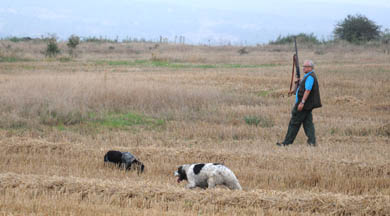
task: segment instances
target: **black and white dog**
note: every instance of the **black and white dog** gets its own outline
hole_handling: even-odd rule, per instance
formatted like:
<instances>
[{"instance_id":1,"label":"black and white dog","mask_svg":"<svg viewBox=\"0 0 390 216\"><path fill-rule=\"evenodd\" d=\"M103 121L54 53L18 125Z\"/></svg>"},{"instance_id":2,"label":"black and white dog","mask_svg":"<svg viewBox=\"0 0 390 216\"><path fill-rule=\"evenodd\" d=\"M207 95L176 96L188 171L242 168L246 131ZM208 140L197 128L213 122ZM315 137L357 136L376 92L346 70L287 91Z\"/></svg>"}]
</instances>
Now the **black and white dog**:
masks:
<instances>
[{"instance_id":1,"label":"black and white dog","mask_svg":"<svg viewBox=\"0 0 390 216\"><path fill-rule=\"evenodd\" d=\"M176 170L174 175L178 177L177 182L179 183L183 180L188 180L187 188L191 189L197 187L204 188L213 188L217 185L224 185L233 190L242 190L242 188L234 173L227 167L222 164L214 163L200 163L196 164L185 164L179 167L177 171Z\"/></svg>"},{"instance_id":2,"label":"black and white dog","mask_svg":"<svg viewBox=\"0 0 390 216\"><path fill-rule=\"evenodd\" d=\"M113 163L128 170L132 169L130 168L136 169L139 173L143 172L145 167L143 163L138 160L135 156L128 152L122 152L113 150L109 150L105 155L104 158L104 162L108 162Z\"/></svg>"}]
</instances>

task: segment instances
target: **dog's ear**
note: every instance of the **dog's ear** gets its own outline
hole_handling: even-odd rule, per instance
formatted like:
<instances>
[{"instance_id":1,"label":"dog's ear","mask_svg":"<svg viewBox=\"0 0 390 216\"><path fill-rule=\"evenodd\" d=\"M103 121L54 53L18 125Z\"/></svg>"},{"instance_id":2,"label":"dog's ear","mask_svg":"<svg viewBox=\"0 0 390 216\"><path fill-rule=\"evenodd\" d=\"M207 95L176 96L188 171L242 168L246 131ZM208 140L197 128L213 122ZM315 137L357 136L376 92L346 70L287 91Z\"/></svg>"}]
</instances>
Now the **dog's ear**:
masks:
<instances>
[{"instance_id":1,"label":"dog's ear","mask_svg":"<svg viewBox=\"0 0 390 216\"><path fill-rule=\"evenodd\" d=\"M183 171L183 166L179 166L178 169L178 173L181 174L185 171Z\"/></svg>"},{"instance_id":2,"label":"dog's ear","mask_svg":"<svg viewBox=\"0 0 390 216\"><path fill-rule=\"evenodd\" d=\"M185 169L184 170L183 166L181 166L177 169L179 170L177 171L179 175L179 179L182 180L187 180L187 175Z\"/></svg>"}]
</instances>

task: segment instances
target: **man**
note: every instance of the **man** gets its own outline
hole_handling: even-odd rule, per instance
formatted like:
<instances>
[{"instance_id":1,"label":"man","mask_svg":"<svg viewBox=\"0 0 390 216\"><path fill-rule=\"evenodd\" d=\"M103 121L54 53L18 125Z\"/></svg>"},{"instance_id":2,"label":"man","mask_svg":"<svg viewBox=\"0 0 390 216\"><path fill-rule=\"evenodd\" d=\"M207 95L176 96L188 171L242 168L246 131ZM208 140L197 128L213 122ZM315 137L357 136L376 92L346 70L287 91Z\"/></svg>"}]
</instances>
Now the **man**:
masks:
<instances>
[{"instance_id":1,"label":"man","mask_svg":"<svg viewBox=\"0 0 390 216\"><path fill-rule=\"evenodd\" d=\"M292 144L302 124L306 135L308 138L307 142L309 146L316 146L315 130L313 122L312 113L312 109L318 108L322 106L320 98L319 86L318 83L317 78L314 72L314 63L310 60L306 60L303 66L303 70L305 74L296 91L296 97L295 104L292 110L292 115L289 124L287 133L285 139L282 143L277 142L277 146L286 146Z\"/></svg>"}]
</instances>

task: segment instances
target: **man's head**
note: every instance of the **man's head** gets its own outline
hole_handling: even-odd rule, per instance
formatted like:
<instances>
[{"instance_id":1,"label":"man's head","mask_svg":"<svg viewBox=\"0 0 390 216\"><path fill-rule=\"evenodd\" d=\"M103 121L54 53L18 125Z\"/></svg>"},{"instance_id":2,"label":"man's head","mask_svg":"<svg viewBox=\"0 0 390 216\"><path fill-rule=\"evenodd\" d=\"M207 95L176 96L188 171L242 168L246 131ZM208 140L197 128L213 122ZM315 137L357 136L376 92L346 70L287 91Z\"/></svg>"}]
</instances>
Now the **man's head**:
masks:
<instances>
[{"instance_id":1,"label":"man's head","mask_svg":"<svg viewBox=\"0 0 390 216\"><path fill-rule=\"evenodd\" d=\"M305 60L303 66L304 73L307 73L313 70L314 69L314 65L313 61L309 60Z\"/></svg>"}]
</instances>

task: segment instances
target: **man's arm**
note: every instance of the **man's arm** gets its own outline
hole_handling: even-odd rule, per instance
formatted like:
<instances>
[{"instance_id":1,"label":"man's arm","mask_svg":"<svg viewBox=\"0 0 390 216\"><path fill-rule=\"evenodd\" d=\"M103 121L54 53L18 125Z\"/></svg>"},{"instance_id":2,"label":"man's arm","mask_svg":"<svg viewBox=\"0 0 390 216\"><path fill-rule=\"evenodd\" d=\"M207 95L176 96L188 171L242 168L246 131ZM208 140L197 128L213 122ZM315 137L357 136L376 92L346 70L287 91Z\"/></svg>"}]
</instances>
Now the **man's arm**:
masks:
<instances>
[{"instance_id":1,"label":"man's arm","mask_svg":"<svg viewBox=\"0 0 390 216\"><path fill-rule=\"evenodd\" d=\"M298 111L301 111L303 109L304 105L304 104L306 101L311 91L312 90L305 90L304 94L302 98L302 100L298 106Z\"/></svg>"}]
</instances>

